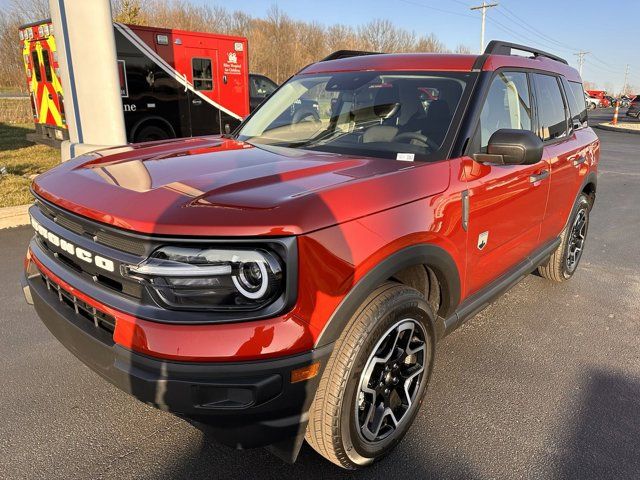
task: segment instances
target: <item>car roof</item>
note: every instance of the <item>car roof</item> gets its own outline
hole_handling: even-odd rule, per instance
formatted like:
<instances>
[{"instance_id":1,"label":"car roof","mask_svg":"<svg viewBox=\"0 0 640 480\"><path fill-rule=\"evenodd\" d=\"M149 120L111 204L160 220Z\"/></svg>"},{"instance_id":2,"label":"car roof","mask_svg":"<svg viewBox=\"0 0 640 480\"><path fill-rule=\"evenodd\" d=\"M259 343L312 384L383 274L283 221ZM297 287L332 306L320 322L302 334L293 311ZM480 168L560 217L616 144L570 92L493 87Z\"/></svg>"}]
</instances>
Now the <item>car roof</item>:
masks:
<instances>
[{"instance_id":1,"label":"car roof","mask_svg":"<svg viewBox=\"0 0 640 480\"><path fill-rule=\"evenodd\" d=\"M370 54L317 62L308 66L302 70L299 74L314 74L353 71L389 71L394 72L407 71L445 71L458 72L491 71L507 67L533 69L562 75L570 81L581 82L580 76L577 70L559 61L542 56L528 57L517 55L476 55L454 54L414 53L400 53L396 54Z\"/></svg>"}]
</instances>

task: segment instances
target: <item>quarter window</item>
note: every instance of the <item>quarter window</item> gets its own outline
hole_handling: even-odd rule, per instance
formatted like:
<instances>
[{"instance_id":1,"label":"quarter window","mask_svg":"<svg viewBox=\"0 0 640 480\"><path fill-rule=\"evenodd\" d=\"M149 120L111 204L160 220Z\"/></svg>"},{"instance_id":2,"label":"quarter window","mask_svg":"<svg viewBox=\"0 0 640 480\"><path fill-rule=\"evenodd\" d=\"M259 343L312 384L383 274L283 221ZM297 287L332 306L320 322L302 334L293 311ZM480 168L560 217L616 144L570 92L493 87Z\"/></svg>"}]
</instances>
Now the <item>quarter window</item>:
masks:
<instances>
[{"instance_id":1,"label":"quarter window","mask_svg":"<svg viewBox=\"0 0 640 480\"><path fill-rule=\"evenodd\" d=\"M511 129L532 130L531 104L527 76L525 72L499 72L493 80L480 117L480 147L485 150L492 134L501 129Z\"/></svg>"},{"instance_id":2,"label":"quarter window","mask_svg":"<svg viewBox=\"0 0 640 480\"><path fill-rule=\"evenodd\" d=\"M534 74L533 76L535 85L538 108L539 126L538 135L544 141L558 139L567 136L567 121L564 101L560 89L557 77L543 74Z\"/></svg>"},{"instance_id":3,"label":"quarter window","mask_svg":"<svg viewBox=\"0 0 640 480\"><path fill-rule=\"evenodd\" d=\"M193 83L195 90L209 91L213 89L212 66L211 60L207 58L192 58L192 71Z\"/></svg>"}]
</instances>

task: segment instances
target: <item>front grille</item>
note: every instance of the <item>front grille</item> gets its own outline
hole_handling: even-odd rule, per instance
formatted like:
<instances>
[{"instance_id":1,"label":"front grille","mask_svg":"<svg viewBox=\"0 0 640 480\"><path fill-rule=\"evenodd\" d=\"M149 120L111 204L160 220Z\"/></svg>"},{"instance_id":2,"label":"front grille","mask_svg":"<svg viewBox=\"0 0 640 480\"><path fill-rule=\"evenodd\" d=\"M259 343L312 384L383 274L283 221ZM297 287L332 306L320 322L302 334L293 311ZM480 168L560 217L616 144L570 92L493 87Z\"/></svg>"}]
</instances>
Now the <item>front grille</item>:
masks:
<instances>
[{"instance_id":1,"label":"front grille","mask_svg":"<svg viewBox=\"0 0 640 480\"><path fill-rule=\"evenodd\" d=\"M106 231L100 230L95 235L95 240L100 243L115 249L136 255L141 256L145 255L145 245L141 241L134 239L130 239L112 234Z\"/></svg>"},{"instance_id":2,"label":"front grille","mask_svg":"<svg viewBox=\"0 0 640 480\"><path fill-rule=\"evenodd\" d=\"M133 238L115 231L111 231L93 221L83 218L75 216L56 206L48 204L41 200L37 200L36 203L41 212L47 217L64 228L108 247L138 256L146 256L148 246L144 242L137 238Z\"/></svg>"},{"instance_id":3,"label":"front grille","mask_svg":"<svg viewBox=\"0 0 640 480\"><path fill-rule=\"evenodd\" d=\"M115 318L112 316L103 312L88 304L63 288L51 279L40 270L40 277L46 285L48 290L56 294L60 302L74 310L76 314L93 323L96 328L100 328L112 335L115 329Z\"/></svg>"}]
</instances>

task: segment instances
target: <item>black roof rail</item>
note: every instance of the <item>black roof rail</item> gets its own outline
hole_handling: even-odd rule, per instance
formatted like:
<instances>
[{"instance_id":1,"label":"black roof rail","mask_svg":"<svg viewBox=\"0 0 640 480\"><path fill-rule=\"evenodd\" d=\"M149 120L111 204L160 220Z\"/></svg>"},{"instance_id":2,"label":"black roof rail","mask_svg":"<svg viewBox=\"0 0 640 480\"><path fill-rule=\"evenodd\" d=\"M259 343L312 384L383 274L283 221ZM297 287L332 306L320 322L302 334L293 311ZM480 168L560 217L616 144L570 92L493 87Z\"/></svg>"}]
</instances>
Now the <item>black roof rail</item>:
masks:
<instances>
[{"instance_id":1,"label":"black roof rail","mask_svg":"<svg viewBox=\"0 0 640 480\"><path fill-rule=\"evenodd\" d=\"M522 51L532 53L535 58L539 56L548 58L568 65L567 60L547 52L535 48L503 41L494 40L489 42L484 52L486 54L511 55L511 50L513 49Z\"/></svg>"},{"instance_id":2,"label":"black roof rail","mask_svg":"<svg viewBox=\"0 0 640 480\"><path fill-rule=\"evenodd\" d=\"M380 52L375 52L352 50L339 50L332 53L326 57L319 61L321 62L333 60L353 57L371 55L377 55L382 53Z\"/></svg>"}]
</instances>

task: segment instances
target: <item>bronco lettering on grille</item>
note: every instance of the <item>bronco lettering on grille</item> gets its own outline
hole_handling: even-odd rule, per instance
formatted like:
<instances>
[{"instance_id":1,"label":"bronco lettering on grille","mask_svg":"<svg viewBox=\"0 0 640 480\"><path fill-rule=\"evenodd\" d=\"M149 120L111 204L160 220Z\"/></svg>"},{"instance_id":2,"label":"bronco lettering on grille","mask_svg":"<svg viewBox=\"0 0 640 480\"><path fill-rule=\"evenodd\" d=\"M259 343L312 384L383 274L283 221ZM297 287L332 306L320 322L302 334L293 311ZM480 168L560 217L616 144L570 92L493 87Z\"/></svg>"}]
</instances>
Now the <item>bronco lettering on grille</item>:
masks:
<instances>
[{"instance_id":1,"label":"bronco lettering on grille","mask_svg":"<svg viewBox=\"0 0 640 480\"><path fill-rule=\"evenodd\" d=\"M36 232L46 240L63 251L85 262L94 264L98 267L109 272L114 272L115 268L114 262L111 260L95 254L80 247L76 246L70 242L49 231L32 217L31 220L31 224Z\"/></svg>"}]
</instances>

